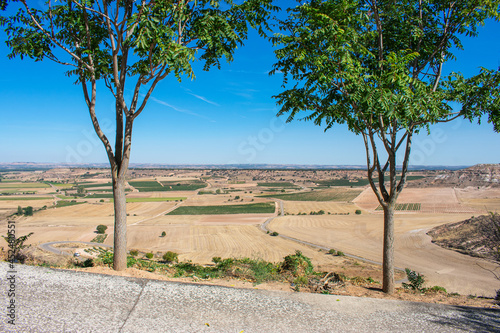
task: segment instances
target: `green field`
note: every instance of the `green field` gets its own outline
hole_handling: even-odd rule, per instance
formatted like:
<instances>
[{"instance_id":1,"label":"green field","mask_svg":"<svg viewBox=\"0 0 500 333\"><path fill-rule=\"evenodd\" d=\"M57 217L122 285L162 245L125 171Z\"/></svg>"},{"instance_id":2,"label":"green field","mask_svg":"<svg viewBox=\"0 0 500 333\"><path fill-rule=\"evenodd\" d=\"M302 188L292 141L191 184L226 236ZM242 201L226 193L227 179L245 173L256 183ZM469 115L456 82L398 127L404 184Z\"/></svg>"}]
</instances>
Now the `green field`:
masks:
<instances>
[{"instance_id":1,"label":"green field","mask_svg":"<svg viewBox=\"0 0 500 333\"><path fill-rule=\"evenodd\" d=\"M253 204L231 205L209 206L181 206L166 215L208 215L231 214L244 214L269 213L274 213L275 209L275 203L255 203Z\"/></svg>"},{"instance_id":2,"label":"green field","mask_svg":"<svg viewBox=\"0 0 500 333\"><path fill-rule=\"evenodd\" d=\"M298 187L294 184L289 182L267 182L263 183L258 183L258 186L265 187L270 187L287 188L296 188Z\"/></svg>"},{"instance_id":3,"label":"green field","mask_svg":"<svg viewBox=\"0 0 500 333\"><path fill-rule=\"evenodd\" d=\"M287 201L347 201L347 202L351 201L359 195L362 191L361 189L357 190L339 189L330 189L326 190L321 190L315 191L294 193L284 194L277 194L261 195L258 197L270 197Z\"/></svg>"},{"instance_id":4,"label":"green field","mask_svg":"<svg viewBox=\"0 0 500 333\"><path fill-rule=\"evenodd\" d=\"M198 180L193 180L195 181L181 182L161 182L164 187L169 189L166 190L177 191L193 191L202 188L206 188L207 184L203 182Z\"/></svg>"},{"instance_id":5,"label":"green field","mask_svg":"<svg viewBox=\"0 0 500 333\"><path fill-rule=\"evenodd\" d=\"M57 202L57 204L53 207L58 208L63 207L76 205L86 203L86 201L81 202L75 201L71 201L61 200Z\"/></svg>"},{"instance_id":6,"label":"green field","mask_svg":"<svg viewBox=\"0 0 500 333\"><path fill-rule=\"evenodd\" d=\"M178 182L173 182L167 181L159 183L155 181L129 181L129 184L141 192L167 191L193 191L207 186L207 184L203 182L195 180L196 181Z\"/></svg>"},{"instance_id":7,"label":"green field","mask_svg":"<svg viewBox=\"0 0 500 333\"><path fill-rule=\"evenodd\" d=\"M4 196L0 197L0 200L5 201L16 201L41 200L51 200L54 198L50 197L19 197L7 196L3 197Z\"/></svg>"},{"instance_id":8,"label":"green field","mask_svg":"<svg viewBox=\"0 0 500 333\"><path fill-rule=\"evenodd\" d=\"M421 208L421 204L419 203L399 203L401 204L396 204L395 212L396 211L419 211ZM382 206L379 205L376 209L377 210L383 210Z\"/></svg>"}]
</instances>

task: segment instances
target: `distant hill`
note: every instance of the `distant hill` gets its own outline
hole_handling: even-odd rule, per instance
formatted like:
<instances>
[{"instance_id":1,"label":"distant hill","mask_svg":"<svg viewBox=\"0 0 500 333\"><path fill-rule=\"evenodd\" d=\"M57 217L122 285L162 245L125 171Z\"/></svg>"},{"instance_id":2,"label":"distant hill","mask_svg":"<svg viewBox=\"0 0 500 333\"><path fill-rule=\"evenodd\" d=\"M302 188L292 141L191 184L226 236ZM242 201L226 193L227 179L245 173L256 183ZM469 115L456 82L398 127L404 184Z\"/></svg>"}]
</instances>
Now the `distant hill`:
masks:
<instances>
[{"instance_id":1,"label":"distant hill","mask_svg":"<svg viewBox=\"0 0 500 333\"><path fill-rule=\"evenodd\" d=\"M432 242L442 247L460 252L468 255L485 258L493 260L500 261L500 217L499 213L475 217L459 222L439 226L432 229L427 234L432 237Z\"/></svg>"}]
</instances>

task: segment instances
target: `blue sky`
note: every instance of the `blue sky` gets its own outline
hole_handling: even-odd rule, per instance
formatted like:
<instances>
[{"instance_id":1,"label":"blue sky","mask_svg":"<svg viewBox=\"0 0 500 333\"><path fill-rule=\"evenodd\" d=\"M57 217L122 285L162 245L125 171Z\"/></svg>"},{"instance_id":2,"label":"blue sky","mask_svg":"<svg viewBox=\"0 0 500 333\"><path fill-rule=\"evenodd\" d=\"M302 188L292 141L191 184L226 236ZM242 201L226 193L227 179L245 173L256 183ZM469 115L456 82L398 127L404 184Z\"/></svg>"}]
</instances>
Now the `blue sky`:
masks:
<instances>
[{"instance_id":1,"label":"blue sky","mask_svg":"<svg viewBox=\"0 0 500 333\"><path fill-rule=\"evenodd\" d=\"M229 64L223 63L221 70L202 71L200 65L195 65L196 80L192 81L186 78L180 83L174 78L168 78L159 84L145 111L135 120L131 163L188 164L227 164L240 163L347 165L362 165L366 163L363 140L340 125L326 132L311 123L295 121L286 125L284 117L276 118L278 108L271 96L281 92L281 75L269 76L274 60L273 48L253 32L245 45L236 52L235 61ZM46 61L36 63L30 60L7 60L8 50L4 44L5 36L2 30L0 34L0 98L2 102L0 129L0 162L63 162L78 163L107 162L105 151L93 130L80 87L73 84L74 79L65 77L65 67ZM450 123L433 125L429 137L425 132L414 139L412 165L471 165L479 163L500 163L500 134L494 133L491 125L484 122L479 126L464 120L458 120ZM477 74L479 66L494 69L500 65L500 23L490 21L481 30L478 38L463 40L465 51L456 52L457 61L445 64L445 74L452 70L463 72L466 76ZM107 134L112 137L113 129L113 101L105 90L101 89L98 93L98 115Z\"/></svg>"}]
</instances>

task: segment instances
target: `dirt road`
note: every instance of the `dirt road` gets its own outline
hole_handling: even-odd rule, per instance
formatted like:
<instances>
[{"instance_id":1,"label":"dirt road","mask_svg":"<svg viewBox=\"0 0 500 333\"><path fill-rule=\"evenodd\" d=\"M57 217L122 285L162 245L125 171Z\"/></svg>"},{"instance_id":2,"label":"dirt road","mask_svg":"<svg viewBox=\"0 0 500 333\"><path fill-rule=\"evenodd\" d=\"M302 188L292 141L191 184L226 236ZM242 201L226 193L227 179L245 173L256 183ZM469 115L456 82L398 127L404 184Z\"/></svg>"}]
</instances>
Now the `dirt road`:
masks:
<instances>
[{"instance_id":1,"label":"dirt road","mask_svg":"<svg viewBox=\"0 0 500 333\"><path fill-rule=\"evenodd\" d=\"M432 286L436 285L444 287L450 292L483 296L494 296L496 290L500 288L500 281L495 278L491 271L500 269L497 264L478 258L463 255L454 251L444 249L432 243L430 237L425 234L432 227L445 223L464 219L463 215L445 214L441 215L431 214L400 214L396 216L395 266L403 268L407 267L424 275L427 281L426 286ZM311 216L304 217L294 216L277 217L268 224L270 230L276 231L283 235L329 248L341 250L347 253L378 262L382 262L382 246L383 240L382 216L354 216L350 215L333 217Z\"/></svg>"}]
</instances>

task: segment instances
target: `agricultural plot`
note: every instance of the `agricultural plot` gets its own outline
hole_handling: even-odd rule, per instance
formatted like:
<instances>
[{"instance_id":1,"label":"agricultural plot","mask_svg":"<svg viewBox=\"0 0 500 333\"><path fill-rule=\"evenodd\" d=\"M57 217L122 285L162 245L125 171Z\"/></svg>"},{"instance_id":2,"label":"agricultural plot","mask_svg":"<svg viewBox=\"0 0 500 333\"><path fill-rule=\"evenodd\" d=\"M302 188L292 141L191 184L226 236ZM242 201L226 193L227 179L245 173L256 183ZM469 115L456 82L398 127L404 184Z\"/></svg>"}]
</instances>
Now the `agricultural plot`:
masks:
<instances>
[{"instance_id":1,"label":"agricultural plot","mask_svg":"<svg viewBox=\"0 0 500 333\"><path fill-rule=\"evenodd\" d=\"M137 202L160 202L179 201L183 201L187 199L186 197L156 197L152 198L142 197L134 197L132 198L126 198L126 202L128 203Z\"/></svg>"},{"instance_id":2,"label":"agricultural plot","mask_svg":"<svg viewBox=\"0 0 500 333\"><path fill-rule=\"evenodd\" d=\"M34 197L36 196L28 197L24 197L10 196L6 196L4 197L0 197L0 201L23 201L42 200L52 200L52 198L50 197Z\"/></svg>"},{"instance_id":3,"label":"agricultural plot","mask_svg":"<svg viewBox=\"0 0 500 333\"><path fill-rule=\"evenodd\" d=\"M161 182L161 183L167 191L194 191L199 189L204 188L208 185L207 184L201 181L194 180L196 181L182 182L174 182L170 181L166 182Z\"/></svg>"},{"instance_id":4,"label":"agricultural plot","mask_svg":"<svg viewBox=\"0 0 500 333\"><path fill-rule=\"evenodd\" d=\"M320 186L324 187L325 186L355 186L360 187L368 185L369 183L368 179L357 179L353 181L348 179L332 179L328 180L317 180L316 183ZM426 177L423 176L422 176L411 175L407 176L407 181L421 179ZM389 177L387 175L384 180L389 181ZM400 180L400 176L395 177L398 181ZM374 179L374 182L378 183L378 179Z\"/></svg>"},{"instance_id":5,"label":"agricultural plot","mask_svg":"<svg viewBox=\"0 0 500 333\"><path fill-rule=\"evenodd\" d=\"M253 203L255 204L232 205L204 206L181 206L166 215L204 215L237 214L257 214L264 213L271 214L275 212L275 203Z\"/></svg>"},{"instance_id":6,"label":"agricultural plot","mask_svg":"<svg viewBox=\"0 0 500 333\"><path fill-rule=\"evenodd\" d=\"M266 182L264 183L257 183L258 186L265 187L286 188L296 188L298 187L294 184L289 182Z\"/></svg>"},{"instance_id":7,"label":"agricultural plot","mask_svg":"<svg viewBox=\"0 0 500 333\"><path fill-rule=\"evenodd\" d=\"M361 189L339 188L331 189L317 191L303 192L283 194L279 194L263 195L258 197L270 197L287 201L335 201L350 202L359 195L362 191Z\"/></svg>"},{"instance_id":8,"label":"agricultural plot","mask_svg":"<svg viewBox=\"0 0 500 333\"><path fill-rule=\"evenodd\" d=\"M160 182L154 181L129 181L129 184L141 192L169 191L194 191L198 189L206 187L207 185L206 183L199 181L195 180L193 181L186 181L182 182L174 181L164 181Z\"/></svg>"},{"instance_id":9,"label":"agricultural plot","mask_svg":"<svg viewBox=\"0 0 500 333\"><path fill-rule=\"evenodd\" d=\"M351 203L333 202L322 202L306 201L302 202L298 201L284 201L284 208L285 214L293 215L304 214L310 214L310 212L317 212L322 210L327 214L339 215L348 214L354 214L357 208L358 207Z\"/></svg>"}]
</instances>

